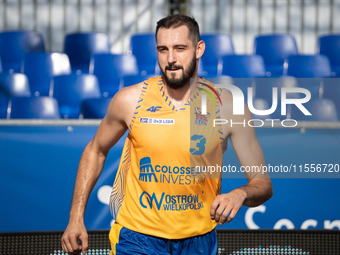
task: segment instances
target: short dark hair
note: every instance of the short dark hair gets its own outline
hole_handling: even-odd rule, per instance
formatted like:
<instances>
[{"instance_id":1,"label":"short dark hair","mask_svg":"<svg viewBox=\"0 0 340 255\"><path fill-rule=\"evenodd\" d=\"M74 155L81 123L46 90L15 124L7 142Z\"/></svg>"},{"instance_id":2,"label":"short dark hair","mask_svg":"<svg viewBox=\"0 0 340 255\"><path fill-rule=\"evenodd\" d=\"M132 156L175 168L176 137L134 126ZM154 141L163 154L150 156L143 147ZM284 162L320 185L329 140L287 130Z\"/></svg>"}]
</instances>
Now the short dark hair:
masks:
<instances>
[{"instance_id":1,"label":"short dark hair","mask_svg":"<svg viewBox=\"0 0 340 255\"><path fill-rule=\"evenodd\" d=\"M157 33L159 29L159 28L163 27L167 29L173 28L177 28L183 25L187 26L187 27L189 31L189 37L192 41L194 46L195 45L200 41L200 35L199 28L198 24L194 18L184 15L180 14L176 14L174 15L165 17L158 21L157 24L155 36L156 36L156 42L157 40Z\"/></svg>"}]
</instances>

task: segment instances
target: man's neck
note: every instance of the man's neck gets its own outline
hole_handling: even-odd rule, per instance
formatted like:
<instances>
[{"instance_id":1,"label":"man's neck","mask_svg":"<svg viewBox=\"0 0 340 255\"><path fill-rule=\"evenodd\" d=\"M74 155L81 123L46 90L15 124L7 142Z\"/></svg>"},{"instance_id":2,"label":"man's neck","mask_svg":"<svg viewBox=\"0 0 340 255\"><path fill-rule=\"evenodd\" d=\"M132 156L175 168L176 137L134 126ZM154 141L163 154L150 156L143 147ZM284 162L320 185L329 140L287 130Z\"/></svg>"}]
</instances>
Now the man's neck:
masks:
<instances>
[{"instance_id":1,"label":"man's neck","mask_svg":"<svg viewBox=\"0 0 340 255\"><path fill-rule=\"evenodd\" d=\"M167 94L172 102L176 108L176 109L180 109L185 103L189 101L192 96L197 92L197 80L201 79L197 76L193 78L191 78L190 82L181 88L177 89L173 89L169 87L163 79L165 86L164 86L166 94Z\"/></svg>"}]
</instances>

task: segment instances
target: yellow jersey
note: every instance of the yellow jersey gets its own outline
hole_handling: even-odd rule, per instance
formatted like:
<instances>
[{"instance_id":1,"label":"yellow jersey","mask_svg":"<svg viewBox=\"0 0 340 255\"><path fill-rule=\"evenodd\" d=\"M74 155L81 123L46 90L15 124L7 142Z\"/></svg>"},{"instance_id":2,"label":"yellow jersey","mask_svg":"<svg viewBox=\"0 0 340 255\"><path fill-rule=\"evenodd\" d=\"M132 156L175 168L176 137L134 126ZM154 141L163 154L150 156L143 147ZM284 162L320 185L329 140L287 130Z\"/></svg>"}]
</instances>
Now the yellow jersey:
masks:
<instances>
[{"instance_id":1,"label":"yellow jersey","mask_svg":"<svg viewBox=\"0 0 340 255\"><path fill-rule=\"evenodd\" d=\"M222 166L222 152L223 134L220 126L213 127L213 120L219 118L219 107L216 90L208 94L214 95L216 100L208 96L206 115L201 112L203 88L196 93L182 108L177 110L165 92L162 77L155 77L144 82L143 88L130 125L128 135L123 150L121 160L114 183L110 199L110 210L116 222L126 228L141 233L168 239L180 239L204 234L214 229L217 224L210 216L210 207L215 198L220 192L221 180L204 171L204 166ZM206 82L205 91L213 88L213 84Z\"/></svg>"}]
</instances>

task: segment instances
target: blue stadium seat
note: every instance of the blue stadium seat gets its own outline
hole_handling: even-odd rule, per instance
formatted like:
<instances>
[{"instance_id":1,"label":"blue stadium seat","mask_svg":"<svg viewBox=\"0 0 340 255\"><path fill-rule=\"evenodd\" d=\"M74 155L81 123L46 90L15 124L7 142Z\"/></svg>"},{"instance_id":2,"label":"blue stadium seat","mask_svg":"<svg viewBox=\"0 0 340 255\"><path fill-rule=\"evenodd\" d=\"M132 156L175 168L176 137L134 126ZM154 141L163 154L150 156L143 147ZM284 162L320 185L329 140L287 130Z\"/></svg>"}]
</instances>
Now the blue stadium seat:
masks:
<instances>
[{"instance_id":1,"label":"blue stadium seat","mask_svg":"<svg viewBox=\"0 0 340 255\"><path fill-rule=\"evenodd\" d=\"M336 107L333 101L328 99L315 99L317 100L312 100L302 105L313 115L309 116L305 115L294 105L291 109L291 119L307 121L338 121L338 117Z\"/></svg>"},{"instance_id":2,"label":"blue stadium seat","mask_svg":"<svg viewBox=\"0 0 340 255\"><path fill-rule=\"evenodd\" d=\"M230 35L226 34L201 34L201 40L205 41L206 46L205 51L202 57L201 57L203 69L208 75L217 75L221 74L218 68L220 58L226 55L231 55L235 54L232 39Z\"/></svg>"},{"instance_id":3,"label":"blue stadium seat","mask_svg":"<svg viewBox=\"0 0 340 255\"><path fill-rule=\"evenodd\" d=\"M329 59L331 66L332 72L332 76L340 77L340 34L336 34L331 35L327 35L319 37L318 42L317 49L317 53L320 54L326 55Z\"/></svg>"},{"instance_id":4,"label":"blue stadium seat","mask_svg":"<svg viewBox=\"0 0 340 255\"><path fill-rule=\"evenodd\" d=\"M127 75L136 75L139 73L137 64L135 56L131 55L121 54L96 54L91 58L90 72L97 76L99 83L100 87L104 97L110 97L114 95L119 89L120 81L121 78Z\"/></svg>"},{"instance_id":5,"label":"blue stadium seat","mask_svg":"<svg viewBox=\"0 0 340 255\"><path fill-rule=\"evenodd\" d=\"M103 98L87 99L82 102L81 109L82 114L84 119L103 119L106 114L109 105L112 99L111 97L107 98Z\"/></svg>"},{"instance_id":6,"label":"blue stadium seat","mask_svg":"<svg viewBox=\"0 0 340 255\"><path fill-rule=\"evenodd\" d=\"M11 74L9 73L0 73L0 90L8 99L15 96L20 97L31 96L31 94L29 85L28 80L26 75L18 73Z\"/></svg>"},{"instance_id":7,"label":"blue stadium seat","mask_svg":"<svg viewBox=\"0 0 340 255\"><path fill-rule=\"evenodd\" d=\"M0 73L0 118L6 118L7 114L8 103L11 98L14 97L27 97L31 96L31 94L28 82L26 75L18 73L11 74L9 73Z\"/></svg>"},{"instance_id":8,"label":"blue stadium seat","mask_svg":"<svg viewBox=\"0 0 340 255\"><path fill-rule=\"evenodd\" d=\"M284 70L284 74L298 78L322 78L331 77L331 69L329 61L327 57L323 55L297 55L293 56L289 56L286 60Z\"/></svg>"},{"instance_id":9,"label":"blue stadium seat","mask_svg":"<svg viewBox=\"0 0 340 255\"><path fill-rule=\"evenodd\" d=\"M26 52L45 52L43 37L39 32L31 31L5 31L0 33L0 52L2 63L2 67L4 72L11 72L11 73L15 72L17 73L21 71L21 63Z\"/></svg>"},{"instance_id":10,"label":"blue stadium seat","mask_svg":"<svg viewBox=\"0 0 340 255\"><path fill-rule=\"evenodd\" d=\"M323 55L297 55L295 56L291 56L287 58L285 62L284 73L288 75L288 76L292 76L298 78L298 86L308 89L311 93L312 98L316 99L320 97L321 78L331 77L331 69L329 61L327 57Z\"/></svg>"},{"instance_id":11,"label":"blue stadium seat","mask_svg":"<svg viewBox=\"0 0 340 255\"><path fill-rule=\"evenodd\" d=\"M221 58L222 70L222 75L230 76L233 80L233 84L241 89L245 97L245 102L247 99L247 87L253 87L253 79L249 78L265 77L265 68L263 60L261 56L257 55L228 55ZM253 93L255 92L253 88Z\"/></svg>"},{"instance_id":12,"label":"blue stadium seat","mask_svg":"<svg viewBox=\"0 0 340 255\"><path fill-rule=\"evenodd\" d=\"M235 78L247 78L266 77L265 67L264 62L262 57L258 55L228 55L230 56L225 56L221 58L222 62L222 75L226 75Z\"/></svg>"},{"instance_id":13,"label":"blue stadium seat","mask_svg":"<svg viewBox=\"0 0 340 255\"><path fill-rule=\"evenodd\" d=\"M89 73L89 67L91 58L93 54L110 53L110 43L108 35L104 33L94 32L87 33L73 33L66 35L65 40L64 47L64 51L68 56L70 60L72 71L77 71L83 73Z\"/></svg>"},{"instance_id":14,"label":"blue stadium seat","mask_svg":"<svg viewBox=\"0 0 340 255\"><path fill-rule=\"evenodd\" d=\"M153 77L155 77L155 75L144 75L146 76L140 75L127 75L122 78L122 83L121 83L123 87L125 87L133 85L141 82Z\"/></svg>"},{"instance_id":15,"label":"blue stadium seat","mask_svg":"<svg viewBox=\"0 0 340 255\"><path fill-rule=\"evenodd\" d=\"M58 103L56 99L51 97L46 97L12 97L10 104L10 119L60 119L59 109L58 107Z\"/></svg>"},{"instance_id":16,"label":"blue stadium seat","mask_svg":"<svg viewBox=\"0 0 340 255\"><path fill-rule=\"evenodd\" d=\"M28 78L32 94L39 96L45 96L49 95L50 86L51 78L58 75L69 74L71 73L71 70L69 60L66 54L60 53L27 53L24 58L23 67L23 72Z\"/></svg>"},{"instance_id":17,"label":"blue stadium seat","mask_svg":"<svg viewBox=\"0 0 340 255\"><path fill-rule=\"evenodd\" d=\"M151 74L157 74L157 68L158 62L156 46L155 34L151 33L146 33L144 34L136 34L131 37L130 42L130 50L132 54L136 57L137 63L139 70L142 75Z\"/></svg>"},{"instance_id":18,"label":"blue stadium seat","mask_svg":"<svg viewBox=\"0 0 340 255\"><path fill-rule=\"evenodd\" d=\"M277 77L283 75L283 67L285 58L291 55L298 55L298 50L295 38L293 35L285 34L273 34L271 35L261 35L256 37L254 41L254 54L260 55L263 57L266 69L270 77Z\"/></svg>"},{"instance_id":19,"label":"blue stadium seat","mask_svg":"<svg viewBox=\"0 0 340 255\"><path fill-rule=\"evenodd\" d=\"M240 88L243 92L245 101L247 101L248 89L249 87L253 87L253 93L255 93L253 85L253 79L249 78L265 77L266 72L263 60L261 56L257 55L228 55L230 56L225 56L221 58L222 70L222 75L230 76L233 80L233 84Z\"/></svg>"},{"instance_id":20,"label":"blue stadium seat","mask_svg":"<svg viewBox=\"0 0 340 255\"><path fill-rule=\"evenodd\" d=\"M59 106L59 110L62 118L69 119L79 118L81 102L85 99L92 98L99 98L101 95L98 83L96 76L89 74L82 74L78 75L75 73L68 75L63 75L57 76L53 78L53 97L57 99Z\"/></svg>"}]
</instances>

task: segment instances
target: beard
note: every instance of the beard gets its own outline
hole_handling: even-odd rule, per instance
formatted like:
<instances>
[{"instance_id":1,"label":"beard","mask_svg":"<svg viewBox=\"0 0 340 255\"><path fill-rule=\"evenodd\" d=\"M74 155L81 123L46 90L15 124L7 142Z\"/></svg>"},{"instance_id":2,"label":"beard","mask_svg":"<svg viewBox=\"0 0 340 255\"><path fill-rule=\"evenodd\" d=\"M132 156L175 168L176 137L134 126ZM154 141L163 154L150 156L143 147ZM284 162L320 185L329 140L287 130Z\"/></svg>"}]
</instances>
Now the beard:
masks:
<instances>
[{"instance_id":1,"label":"beard","mask_svg":"<svg viewBox=\"0 0 340 255\"><path fill-rule=\"evenodd\" d=\"M170 64L166 66L164 71L162 68L160 68L167 85L171 88L174 89L179 89L183 87L190 82L190 78L192 78L194 73L196 69L196 58L194 55L193 57L187 68L184 70L183 66L174 64L170 65ZM167 75L166 71L173 69L181 69L182 71L182 76L178 78L175 78L175 74L170 74L170 76Z\"/></svg>"}]
</instances>

